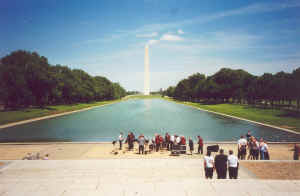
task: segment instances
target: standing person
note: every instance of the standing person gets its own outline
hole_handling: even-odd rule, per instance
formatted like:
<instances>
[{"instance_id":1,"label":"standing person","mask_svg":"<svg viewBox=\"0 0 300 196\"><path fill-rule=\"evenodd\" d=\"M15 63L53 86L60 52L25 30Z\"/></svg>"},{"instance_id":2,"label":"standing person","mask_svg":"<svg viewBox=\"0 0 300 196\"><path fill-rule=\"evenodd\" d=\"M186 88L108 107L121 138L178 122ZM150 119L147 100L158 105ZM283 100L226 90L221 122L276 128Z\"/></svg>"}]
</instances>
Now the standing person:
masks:
<instances>
[{"instance_id":1,"label":"standing person","mask_svg":"<svg viewBox=\"0 0 300 196\"><path fill-rule=\"evenodd\" d=\"M246 156L247 150L246 152L247 146L247 141L244 137L243 134L238 141L238 157L242 160L244 160Z\"/></svg>"},{"instance_id":2,"label":"standing person","mask_svg":"<svg viewBox=\"0 0 300 196\"><path fill-rule=\"evenodd\" d=\"M252 136L248 142L248 146L249 152L247 159L248 160L253 160L254 159L253 152L253 147Z\"/></svg>"},{"instance_id":3,"label":"standing person","mask_svg":"<svg viewBox=\"0 0 300 196\"><path fill-rule=\"evenodd\" d=\"M158 152L160 147L160 142L159 135L157 134L155 134L155 142L156 152Z\"/></svg>"},{"instance_id":4,"label":"standing person","mask_svg":"<svg viewBox=\"0 0 300 196\"><path fill-rule=\"evenodd\" d=\"M268 149L267 141L264 141L265 145L265 150L266 148L264 155L265 153L264 157L265 155L265 160L270 160L269 147Z\"/></svg>"},{"instance_id":5,"label":"standing person","mask_svg":"<svg viewBox=\"0 0 300 196\"><path fill-rule=\"evenodd\" d=\"M180 145L181 139L179 136L175 135L175 143L176 145Z\"/></svg>"},{"instance_id":6,"label":"standing person","mask_svg":"<svg viewBox=\"0 0 300 196\"><path fill-rule=\"evenodd\" d=\"M248 143L250 141L252 134L251 136L251 131L249 130L246 135L247 141Z\"/></svg>"},{"instance_id":7,"label":"standing person","mask_svg":"<svg viewBox=\"0 0 300 196\"><path fill-rule=\"evenodd\" d=\"M228 162L228 166L229 178L232 179L237 179L238 175L238 171L239 163L238 159L234 154L233 156L233 151L231 150L229 150Z\"/></svg>"},{"instance_id":8,"label":"standing person","mask_svg":"<svg viewBox=\"0 0 300 196\"><path fill-rule=\"evenodd\" d=\"M180 136L180 145L186 145L186 140L184 136Z\"/></svg>"},{"instance_id":9,"label":"standing person","mask_svg":"<svg viewBox=\"0 0 300 196\"><path fill-rule=\"evenodd\" d=\"M300 146L296 144L295 144L293 149L291 150L294 151L293 156L293 160L299 160L300 148Z\"/></svg>"},{"instance_id":10,"label":"standing person","mask_svg":"<svg viewBox=\"0 0 300 196\"><path fill-rule=\"evenodd\" d=\"M259 146L260 156L260 160L265 160L265 155L267 151L267 146L262 137L260 140Z\"/></svg>"},{"instance_id":11,"label":"standing person","mask_svg":"<svg viewBox=\"0 0 300 196\"><path fill-rule=\"evenodd\" d=\"M205 175L206 179L212 179L213 177L214 163L214 159L212 155L211 156L211 151L207 151L207 155L205 156L204 157L204 165Z\"/></svg>"},{"instance_id":12,"label":"standing person","mask_svg":"<svg viewBox=\"0 0 300 196\"><path fill-rule=\"evenodd\" d=\"M172 135L170 137L170 149L172 152L173 148L175 141L175 137L176 136Z\"/></svg>"},{"instance_id":13,"label":"standing person","mask_svg":"<svg viewBox=\"0 0 300 196\"><path fill-rule=\"evenodd\" d=\"M203 153L203 139L199 134L198 137L198 154L200 154L200 151L202 155Z\"/></svg>"},{"instance_id":14,"label":"standing person","mask_svg":"<svg viewBox=\"0 0 300 196\"><path fill-rule=\"evenodd\" d=\"M128 145L128 149L129 151L131 146L130 143L130 136L131 132L129 132L126 139L125 143L129 144Z\"/></svg>"},{"instance_id":15,"label":"standing person","mask_svg":"<svg viewBox=\"0 0 300 196\"><path fill-rule=\"evenodd\" d=\"M134 143L135 137L133 133L131 132L129 132L127 137L126 141L128 144L128 149L131 150L134 148Z\"/></svg>"},{"instance_id":16,"label":"standing person","mask_svg":"<svg viewBox=\"0 0 300 196\"><path fill-rule=\"evenodd\" d=\"M149 139L149 145L148 143L149 149L149 153L153 151L154 151L155 147L154 143L154 139L152 138L153 139Z\"/></svg>"},{"instance_id":17,"label":"standing person","mask_svg":"<svg viewBox=\"0 0 300 196\"><path fill-rule=\"evenodd\" d=\"M168 132L165 134L165 141L168 152L170 149L170 136Z\"/></svg>"},{"instance_id":18,"label":"standing person","mask_svg":"<svg viewBox=\"0 0 300 196\"><path fill-rule=\"evenodd\" d=\"M138 139L139 147L139 154L141 154L141 151L143 155L144 153L144 151L145 139L143 134L141 134Z\"/></svg>"},{"instance_id":19,"label":"standing person","mask_svg":"<svg viewBox=\"0 0 300 196\"><path fill-rule=\"evenodd\" d=\"M159 145L160 143L159 147L160 145L160 150L164 149L163 148L163 145L164 141L163 136L159 135Z\"/></svg>"},{"instance_id":20,"label":"standing person","mask_svg":"<svg viewBox=\"0 0 300 196\"><path fill-rule=\"evenodd\" d=\"M152 141L152 150L155 151L156 151L156 142L155 144L156 139L155 141L156 136L154 136L151 141Z\"/></svg>"},{"instance_id":21,"label":"standing person","mask_svg":"<svg viewBox=\"0 0 300 196\"><path fill-rule=\"evenodd\" d=\"M22 160L31 160L30 156L31 158L31 153L27 153L25 157L24 156Z\"/></svg>"},{"instance_id":22,"label":"standing person","mask_svg":"<svg viewBox=\"0 0 300 196\"><path fill-rule=\"evenodd\" d=\"M133 132L132 131L130 136L131 146L132 151L134 148L135 136Z\"/></svg>"},{"instance_id":23,"label":"standing person","mask_svg":"<svg viewBox=\"0 0 300 196\"><path fill-rule=\"evenodd\" d=\"M118 139L119 141L119 150L122 150L122 143L124 139L123 134L121 131Z\"/></svg>"},{"instance_id":24,"label":"standing person","mask_svg":"<svg viewBox=\"0 0 300 196\"><path fill-rule=\"evenodd\" d=\"M193 141L189 136L189 145L191 156L193 153L194 149L194 145Z\"/></svg>"},{"instance_id":25,"label":"standing person","mask_svg":"<svg viewBox=\"0 0 300 196\"><path fill-rule=\"evenodd\" d=\"M259 156L259 144L255 137L252 137L252 147L254 160L258 160Z\"/></svg>"},{"instance_id":26,"label":"standing person","mask_svg":"<svg viewBox=\"0 0 300 196\"><path fill-rule=\"evenodd\" d=\"M220 179L226 179L227 173L227 163L228 159L227 155L224 155L224 150L222 149L219 150L220 154L216 155L215 158L215 166L217 174L217 178Z\"/></svg>"},{"instance_id":27,"label":"standing person","mask_svg":"<svg viewBox=\"0 0 300 196\"><path fill-rule=\"evenodd\" d=\"M35 159L38 160L41 158L40 155L39 151L36 155Z\"/></svg>"}]
</instances>

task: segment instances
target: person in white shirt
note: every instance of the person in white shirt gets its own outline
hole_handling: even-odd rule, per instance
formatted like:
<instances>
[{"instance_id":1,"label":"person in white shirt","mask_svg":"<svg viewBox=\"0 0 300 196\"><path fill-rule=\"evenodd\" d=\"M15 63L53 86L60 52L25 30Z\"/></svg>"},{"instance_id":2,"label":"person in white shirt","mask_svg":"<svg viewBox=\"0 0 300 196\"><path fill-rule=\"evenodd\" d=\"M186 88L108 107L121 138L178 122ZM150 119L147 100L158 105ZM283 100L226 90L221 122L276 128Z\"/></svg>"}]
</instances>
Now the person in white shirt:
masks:
<instances>
[{"instance_id":1,"label":"person in white shirt","mask_svg":"<svg viewBox=\"0 0 300 196\"><path fill-rule=\"evenodd\" d=\"M206 179L211 179L213 178L214 162L214 158L211 154L211 151L207 151L207 155L205 156L204 157L204 165L205 175Z\"/></svg>"},{"instance_id":2,"label":"person in white shirt","mask_svg":"<svg viewBox=\"0 0 300 196\"><path fill-rule=\"evenodd\" d=\"M260 155L260 160L266 160L266 156L265 156L268 151L268 146L267 145L261 137L259 145Z\"/></svg>"},{"instance_id":3,"label":"person in white shirt","mask_svg":"<svg viewBox=\"0 0 300 196\"><path fill-rule=\"evenodd\" d=\"M181 140L179 136L177 136L175 140L176 145L179 145Z\"/></svg>"},{"instance_id":4,"label":"person in white shirt","mask_svg":"<svg viewBox=\"0 0 300 196\"><path fill-rule=\"evenodd\" d=\"M233 154L233 150L229 150L228 162L228 166L229 178L232 179L237 179L238 175L238 171L239 163L238 158L234 155Z\"/></svg>"},{"instance_id":5,"label":"person in white shirt","mask_svg":"<svg viewBox=\"0 0 300 196\"><path fill-rule=\"evenodd\" d=\"M122 144L124 139L122 131L119 136L119 140L118 138L119 142L119 147L120 145L119 149L122 150Z\"/></svg>"},{"instance_id":6,"label":"person in white shirt","mask_svg":"<svg viewBox=\"0 0 300 196\"><path fill-rule=\"evenodd\" d=\"M175 136L173 135L172 134L170 138L171 146L170 145L171 152L173 149L173 148L175 141Z\"/></svg>"},{"instance_id":7,"label":"person in white shirt","mask_svg":"<svg viewBox=\"0 0 300 196\"><path fill-rule=\"evenodd\" d=\"M238 141L238 158L241 158L239 159L244 160L246 156L247 150L246 152L247 146L247 140L243 137L245 136L241 136L241 137Z\"/></svg>"}]
</instances>

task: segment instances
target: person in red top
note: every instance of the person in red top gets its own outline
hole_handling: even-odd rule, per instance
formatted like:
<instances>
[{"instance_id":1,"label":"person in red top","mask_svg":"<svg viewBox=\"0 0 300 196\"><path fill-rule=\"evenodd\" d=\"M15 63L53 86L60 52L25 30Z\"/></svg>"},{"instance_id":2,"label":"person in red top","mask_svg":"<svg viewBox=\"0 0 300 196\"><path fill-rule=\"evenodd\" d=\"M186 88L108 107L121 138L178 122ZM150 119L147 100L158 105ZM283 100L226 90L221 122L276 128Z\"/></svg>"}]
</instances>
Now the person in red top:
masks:
<instances>
[{"instance_id":1,"label":"person in red top","mask_svg":"<svg viewBox=\"0 0 300 196\"><path fill-rule=\"evenodd\" d=\"M163 136L159 135L159 143L160 145L159 146L161 150L163 147L163 143L164 141Z\"/></svg>"},{"instance_id":2,"label":"person in red top","mask_svg":"<svg viewBox=\"0 0 300 196\"><path fill-rule=\"evenodd\" d=\"M201 136L199 134L198 139L198 154L200 154L200 151L202 155L203 153L203 140Z\"/></svg>"},{"instance_id":3,"label":"person in red top","mask_svg":"<svg viewBox=\"0 0 300 196\"><path fill-rule=\"evenodd\" d=\"M186 145L186 140L184 136L181 136L181 138L180 142L181 140L180 144L182 145Z\"/></svg>"},{"instance_id":4,"label":"person in red top","mask_svg":"<svg viewBox=\"0 0 300 196\"><path fill-rule=\"evenodd\" d=\"M155 142L156 152L158 152L160 144L159 135L157 134L155 134Z\"/></svg>"}]
</instances>

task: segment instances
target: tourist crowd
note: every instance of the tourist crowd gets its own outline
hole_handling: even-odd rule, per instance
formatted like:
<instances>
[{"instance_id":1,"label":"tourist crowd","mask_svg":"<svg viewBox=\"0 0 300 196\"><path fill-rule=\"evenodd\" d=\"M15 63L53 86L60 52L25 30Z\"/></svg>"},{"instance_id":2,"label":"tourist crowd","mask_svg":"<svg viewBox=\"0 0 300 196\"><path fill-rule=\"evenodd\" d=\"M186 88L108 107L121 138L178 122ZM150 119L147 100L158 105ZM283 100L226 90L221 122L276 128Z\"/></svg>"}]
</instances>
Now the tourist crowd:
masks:
<instances>
[{"instance_id":1,"label":"tourist crowd","mask_svg":"<svg viewBox=\"0 0 300 196\"><path fill-rule=\"evenodd\" d=\"M158 152L159 150L166 149L171 152L176 146L185 146L188 144L191 155L194 151L194 141L190 138L187 140L185 136L181 135L180 136L176 134L171 135L167 132L164 136L156 133L153 138L147 138L142 134L136 137L133 132L129 132L126 138L125 138L123 133L121 132L118 139L119 145L119 149L122 150L123 143L128 144L128 149L133 151L135 142L138 143L139 154L143 154L149 152L154 151ZM249 130L245 137L243 134L237 142L238 146L238 159L245 160L246 158L249 160L269 160L270 158L267 142L262 138L259 139L259 141L253 136ZM198 135L197 140L198 147L197 151L199 154L203 154L203 149L204 143L202 137ZM209 149L212 146L208 146L208 150L217 152L219 150L213 150Z\"/></svg>"},{"instance_id":2,"label":"tourist crowd","mask_svg":"<svg viewBox=\"0 0 300 196\"><path fill-rule=\"evenodd\" d=\"M250 131L247 132L246 137L242 135L238 141L238 158L242 160L245 160L247 156L248 161L249 160L259 160L257 159L264 160L269 160L270 158L267 142L262 138L259 139L259 141L253 136L252 136ZM248 150L248 157L247 154L247 148Z\"/></svg>"},{"instance_id":3,"label":"tourist crowd","mask_svg":"<svg viewBox=\"0 0 300 196\"><path fill-rule=\"evenodd\" d=\"M147 138L142 134L140 135L136 138L133 132L129 132L126 138L126 140L123 133L121 132L118 138L119 145L119 149L122 150L123 143L129 144L128 145L128 149L129 151L134 149L134 143L137 142L138 144L139 154L145 154L149 152L155 151L157 152L160 150L167 149L165 150L171 151L175 149L175 147L180 146L185 146L187 145L187 141L186 137L182 135L181 136L175 135L177 134L171 135L167 132L164 137L161 135L156 133L153 138ZM197 136L198 140L198 153L204 154L203 153L203 140L201 136ZM188 143L191 155L192 154L194 150L194 144L193 140L189 137L188 142ZM112 142L116 144L116 141Z\"/></svg>"}]
</instances>

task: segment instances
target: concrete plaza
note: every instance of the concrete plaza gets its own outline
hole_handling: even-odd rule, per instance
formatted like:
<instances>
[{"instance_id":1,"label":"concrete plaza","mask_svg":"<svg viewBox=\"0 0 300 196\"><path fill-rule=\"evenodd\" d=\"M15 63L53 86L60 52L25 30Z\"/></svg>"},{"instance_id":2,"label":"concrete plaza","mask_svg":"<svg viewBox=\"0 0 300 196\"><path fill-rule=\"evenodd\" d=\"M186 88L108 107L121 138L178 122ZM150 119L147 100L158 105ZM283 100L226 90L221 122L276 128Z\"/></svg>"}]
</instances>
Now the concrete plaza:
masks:
<instances>
[{"instance_id":1,"label":"concrete plaza","mask_svg":"<svg viewBox=\"0 0 300 196\"><path fill-rule=\"evenodd\" d=\"M249 195L281 195L300 195L300 180L262 180L256 179L254 175L250 173L244 168L239 169L239 180L208 180L204 179L203 161L199 159L103 159L101 160L54 160L44 161L40 160L24 161L17 160L13 161L5 161L6 164L0 168L0 196L14 195L19 196L23 195L50 196L72 196L81 195L85 196L100 195L120 195L124 196L131 195L169 195L176 196L221 195Z\"/></svg>"}]
</instances>

